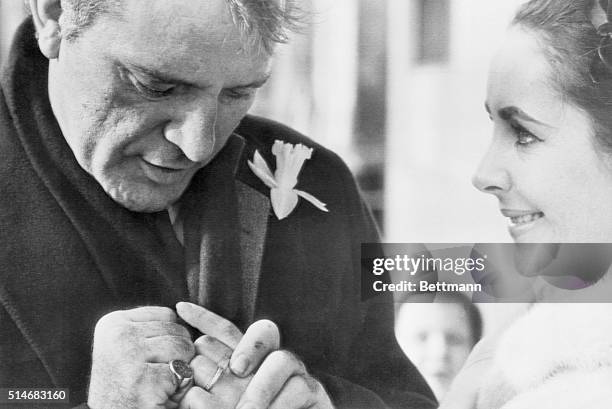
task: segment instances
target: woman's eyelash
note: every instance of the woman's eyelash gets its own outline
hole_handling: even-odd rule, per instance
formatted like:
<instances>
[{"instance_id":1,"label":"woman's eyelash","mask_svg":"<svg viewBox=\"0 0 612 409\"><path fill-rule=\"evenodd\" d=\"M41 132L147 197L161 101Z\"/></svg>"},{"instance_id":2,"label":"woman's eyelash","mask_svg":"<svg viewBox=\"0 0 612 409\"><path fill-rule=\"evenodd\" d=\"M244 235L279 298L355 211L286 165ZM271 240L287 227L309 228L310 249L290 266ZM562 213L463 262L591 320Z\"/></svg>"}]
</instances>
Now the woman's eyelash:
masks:
<instances>
[{"instance_id":1,"label":"woman's eyelash","mask_svg":"<svg viewBox=\"0 0 612 409\"><path fill-rule=\"evenodd\" d=\"M533 144L537 142L542 142L542 140L529 131L521 125L511 120L510 125L515 135L516 139L515 145L521 147L525 147Z\"/></svg>"}]
</instances>

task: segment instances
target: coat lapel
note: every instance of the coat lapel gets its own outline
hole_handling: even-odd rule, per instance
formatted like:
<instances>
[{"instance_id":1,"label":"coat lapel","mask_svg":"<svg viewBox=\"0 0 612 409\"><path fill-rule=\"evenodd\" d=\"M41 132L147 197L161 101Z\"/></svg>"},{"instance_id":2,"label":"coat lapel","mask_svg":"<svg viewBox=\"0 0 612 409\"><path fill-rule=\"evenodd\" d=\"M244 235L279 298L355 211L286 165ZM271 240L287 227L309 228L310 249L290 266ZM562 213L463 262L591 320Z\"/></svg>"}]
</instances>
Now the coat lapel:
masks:
<instances>
[{"instance_id":1,"label":"coat lapel","mask_svg":"<svg viewBox=\"0 0 612 409\"><path fill-rule=\"evenodd\" d=\"M187 281L191 300L234 322L239 326L247 326L254 316L270 206L266 193L267 188L250 170L247 163L252 150L240 135L234 134L214 160L195 177L190 188L181 201L181 210L185 223L185 236Z\"/></svg>"},{"instance_id":2,"label":"coat lapel","mask_svg":"<svg viewBox=\"0 0 612 409\"><path fill-rule=\"evenodd\" d=\"M268 187L252 172L248 165L248 161L253 159L256 147L248 143L244 147L241 158L236 171L235 177L240 233L239 237L240 243L240 256L242 268L242 287L245 319L248 324L253 322L256 311L263 256L268 228L271 206L269 196L270 192ZM267 152L260 152L265 158ZM240 136L244 140L248 139Z\"/></svg>"},{"instance_id":3,"label":"coat lapel","mask_svg":"<svg viewBox=\"0 0 612 409\"><path fill-rule=\"evenodd\" d=\"M250 323L254 320L255 310L261 271L262 260L270 210L270 200L258 190L239 180L236 180L236 190L238 202L238 212L240 228L240 254L243 276L242 287L246 318L246 322Z\"/></svg>"}]
</instances>

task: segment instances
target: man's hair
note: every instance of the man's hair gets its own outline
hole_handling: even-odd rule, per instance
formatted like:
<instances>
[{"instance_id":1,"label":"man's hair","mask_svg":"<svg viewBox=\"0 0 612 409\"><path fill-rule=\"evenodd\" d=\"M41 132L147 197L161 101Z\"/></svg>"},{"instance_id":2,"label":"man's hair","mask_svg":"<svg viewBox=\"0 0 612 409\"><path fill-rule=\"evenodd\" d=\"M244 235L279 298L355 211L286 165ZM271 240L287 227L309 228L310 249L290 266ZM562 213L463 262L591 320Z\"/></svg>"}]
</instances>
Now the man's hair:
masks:
<instances>
[{"instance_id":1,"label":"man's hair","mask_svg":"<svg viewBox=\"0 0 612 409\"><path fill-rule=\"evenodd\" d=\"M91 26L100 15L109 14L111 11L116 12L121 2L117 0L61 0L62 8L62 14L60 19L60 23L63 38L69 41L76 39L84 30Z\"/></svg>"},{"instance_id":2,"label":"man's hair","mask_svg":"<svg viewBox=\"0 0 612 409\"><path fill-rule=\"evenodd\" d=\"M244 39L249 45L259 47L270 53L276 43L285 43L288 39L288 31L298 31L304 22L304 14L296 4L294 0L225 0L234 22ZM122 0L61 0L63 13L60 21L63 37L68 41L76 39L82 32L93 24L100 15L107 14L120 14Z\"/></svg>"},{"instance_id":3,"label":"man's hair","mask_svg":"<svg viewBox=\"0 0 612 409\"><path fill-rule=\"evenodd\" d=\"M596 83L591 77L591 67L597 55L601 38L591 20L591 12L595 6L599 5L598 0L531 0L522 6L517 13L512 24L535 34L549 63L551 74L549 80L562 97L588 114L591 119L596 140L604 151L612 152L612 73Z\"/></svg>"}]
</instances>

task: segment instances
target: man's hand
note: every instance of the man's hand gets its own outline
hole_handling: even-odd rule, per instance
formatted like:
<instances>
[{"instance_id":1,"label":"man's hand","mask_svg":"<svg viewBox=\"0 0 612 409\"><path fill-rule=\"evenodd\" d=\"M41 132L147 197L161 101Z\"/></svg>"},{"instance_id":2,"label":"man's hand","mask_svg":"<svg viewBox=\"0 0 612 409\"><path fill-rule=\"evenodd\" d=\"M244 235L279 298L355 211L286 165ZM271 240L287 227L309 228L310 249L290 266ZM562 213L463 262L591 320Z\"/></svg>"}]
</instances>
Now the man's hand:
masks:
<instances>
[{"instance_id":1,"label":"man's hand","mask_svg":"<svg viewBox=\"0 0 612 409\"><path fill-rule=\"evenodd\" d=\"M194 304L182 302L177 304L177 312L184 321L204 334L195 343L197 354L190 364L194 372L195 386L188 391L181 401L181 408L195 409L210 408L235 408L238 400L245 390L251 378L250 372L258 366L270 352L278 349L280 341L279 331L275 324L268 320L260 320L251 325L243 336L239 329L229 321L201 307ZM219 367L226 368L219 379L209 390L204 389L213 379ZM237 376L229 369L230 359L241 375Z\"/></svg>"},{"instance_id":2,"label":"man's hand","mask_svg":"<svg viewBox=\"0 0 612 409\"><path fill-rule=\"evenodd\" d=\"M240 397L245 390L252 377L240 378L233 374L227 367L232 351L228 346L212 336L202 335L195 343L197 356L191 361L190 365L193 369L195 386L189 389L179 404L181 409L234 409ZM215 383L211 384L220 368L225 368Z\"/></svg>"},{"instance_id":3,"label":"man's hand","mask_svg":"<svg viewBox=\"0 0 612 409\"><path fill-rule=\"evenodd\" d=\"M185 302L179 302L176 307L178 314L185 322L197 329L203 334L215 338L232 350L230 367L235 374L243 377L247 376L262 363L269 353L278 349L280 345L280 336L278 328L271 320L260 320L254 323L249 327L244 335L234 324L220 316L200 306Z\"/></svg>"},{"instance_id":4,"label":"man's hand","mask_svg":"<svg viewBox=\"0 0 612 409\"><path fill-rule=\"evenodd\" d=\"M252 379L236 407L238 409L303 409L307 408L320 409L333 409L334 407L326 391L318 381L308 374L304 364L291 352L284 350L280 350L272 353L266 358Z\"/></svg>"},{"instance_id":5,"label":"man's hand","mask_svg":"<svg viewBox=\"0 0 612 409\"><path fill-rule=\"evenodd\" d=\"M142 307L130 310L113 312L106 315L99 320L96 326L94 338L91 378L88 397L88 404L91 409L118 408L138 409L161 408L170 408L178 406L168 399L176 390L175 379L169 368L168 362L177 358L189 363L195 354L195 349L187 329L176 323L177 316L171 309L163 307Z\"/></svg>"},{"instance_id":6,"label":"man's hand","mask_svg":"<svg viewBox=\"0 0 612 409\"><path fill-rule=\"evenodd\" d=\"M287 351L279 351L280 339L278 328L273 322L266 320L257 321L249 327L244 335L230 322L199 306L187 303L178 303L177 308L178 314L189 324L199 329L205 335L196 341L196 346L198 355L192 362L197 387L191 388L181 403L181 408L196 409L212 407L230 407L240 398L237 408L265 408L282 409L305 408L333 409L330 399L321 384L308 374L303 363L294 355ZM231 374L227 370L217 384L208 392L202 388L213 377L218 365L225 363L231 355ZM222 393L230 394L230 399L224 399L231 406L222 406L220 401L214 406L214 399ZM208 402L202 406L197 402ZM250 375L257 369L256 375ZM242 382L236 376L243 378Z\"/></svg>"}]
</instances>

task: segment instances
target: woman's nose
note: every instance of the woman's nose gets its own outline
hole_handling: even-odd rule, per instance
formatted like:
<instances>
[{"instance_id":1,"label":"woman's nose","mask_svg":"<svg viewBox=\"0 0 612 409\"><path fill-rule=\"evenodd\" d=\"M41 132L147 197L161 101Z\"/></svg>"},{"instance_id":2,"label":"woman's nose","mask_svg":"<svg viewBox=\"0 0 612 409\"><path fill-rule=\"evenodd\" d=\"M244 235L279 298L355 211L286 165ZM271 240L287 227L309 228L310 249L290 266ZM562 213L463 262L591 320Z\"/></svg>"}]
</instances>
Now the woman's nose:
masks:
<instances>
[{"instance_id":1,"label":"woman's nose","mask_svg":"<svg viewBox=\"0 0 612 409\"><path fill-rule=\"evenodd\" d=\"M511 178L507 168L503 164L503 156L495 144L491 144L487 152L481 161L472 179L473 185L479 190L484 193L498 194L509 191L511 187Z\"/></svg>"}]
</instances>

